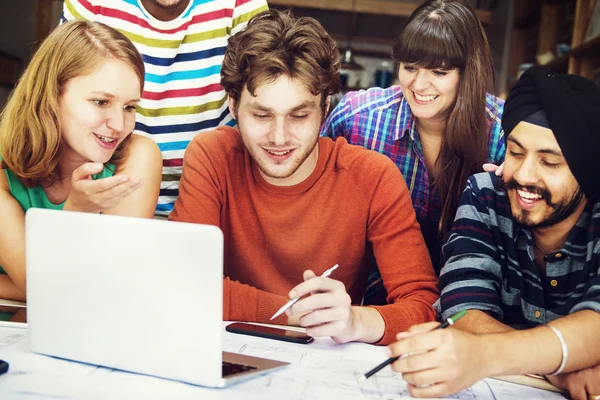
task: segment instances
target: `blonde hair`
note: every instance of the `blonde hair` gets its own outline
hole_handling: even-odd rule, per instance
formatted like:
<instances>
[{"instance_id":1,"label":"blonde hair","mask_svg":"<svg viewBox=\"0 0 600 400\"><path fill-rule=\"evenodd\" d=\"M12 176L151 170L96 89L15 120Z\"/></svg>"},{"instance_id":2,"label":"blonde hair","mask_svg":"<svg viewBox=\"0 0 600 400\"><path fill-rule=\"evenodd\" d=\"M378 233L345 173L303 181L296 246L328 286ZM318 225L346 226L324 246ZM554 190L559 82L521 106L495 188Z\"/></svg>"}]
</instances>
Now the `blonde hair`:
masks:
<instances>
[{"instance_id":1,"label":"blonde hair","mask_svg":"<svg viewBox=\"0 0 600 400\"><path fill-rule=\"evenodd\" d=\"M36 52L12 93L4 110L0 115L0 153L3 159L1 167L10 169L26 186L50 185L58 179L58 164L61 154L61 144L62 138L59 114L59 99L68 81L73 78L90 74L110 57L122 61L133 69L139 80L141 93L144 85L144 66L142 58L130 40L118 31L101 23L85 21L71 21L58 26L45 40ZM118 147L109 162L118 165L126 159L128 146L131 140L130 134Z\"/></svg>"}]
</instances>

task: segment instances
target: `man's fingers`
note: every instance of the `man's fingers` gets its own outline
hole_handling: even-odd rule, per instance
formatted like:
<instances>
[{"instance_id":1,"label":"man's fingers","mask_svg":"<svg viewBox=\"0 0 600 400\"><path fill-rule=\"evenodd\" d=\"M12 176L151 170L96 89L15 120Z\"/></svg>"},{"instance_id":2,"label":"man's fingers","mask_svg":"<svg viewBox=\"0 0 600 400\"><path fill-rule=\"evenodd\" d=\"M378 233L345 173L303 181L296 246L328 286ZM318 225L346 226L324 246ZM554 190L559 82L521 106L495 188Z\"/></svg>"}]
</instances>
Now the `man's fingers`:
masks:
<instances>
[{"instance_id":1,"label":"man's fingers","mask_svg":"<svg viewBox=\"0 0 600 400\"><path fill-rule=\"evenodd\" d=\"M417 361L412 360L415 364L424 362L417 368L416 366L415 372L402 372L402 379L409 384L419 387L423 387L426 385L431 385L447 381L441 374L443 371L434 364L427 362L426 358L422 357ZM419 356L412 356L405 359L406 360L413 358L417 358Z\"/></svg>"},{"instance_id":2,"label":"man's fingers","mask_svg":"<svg viewBox=\"0 0 600 400\"><path fill-rule=\"evenodd\" d=\"M334 308L329 308L317 310L308 313L302 316L299 320L300 326L307 327L316 326L336 321L347 321L349 316L349 311L348 307L338 307Z\"/></svg>"},{"instance_id":3,"label":"man's fingers","mask_svg":"<svg viewBox=\"0 0 600 400\"><path fill-rule=\"evenodd\" d=\"M335 336L341 333L346 327L346 323L342 321L334 321L336 322L327 323L322 325L312 326L307 328L306 331L307 335L314 337L322 337Z\"/></svg>"},{"instance_id":4,"label":"man's fingers","mask_svg":"<svg viewBox=\"0 0 600 400\"><path fill-rule=\"evenodd\" d=\"M313 278L317 276L312 270L305 270L303 274L303 280L305 281Z\"/></svg>"},{"instance_id":5,"label":"man's fingers","mask_svg":"<svg viewBox=\"0 0 600 400\"><path fill-rule=\"evenodd\" d=\"M76 182L82 180L89 179L90 175L96 174L102 171L105 166L101 163L85 163L74 170L72 176L72 182Z\"/></svg>"},{"instance_id":6,"label":"man's fingers","mask_svg":"<svg viewBox=\"0 0 600 400\"><path fill-rule=\"evenodd\" d=\"M572 385L568 386L568 391L570 395L572 400L587 400L588 398L586 390L584 386L582 385Z\"/></svg>"},{"instance_id":7,"label":"man's fingers","mask_svg":"<svg viewBox=\"0 0 600 400\"><path fill-rule=\"evenodd\" d=\"M566 375L562 374L561 375L551 376L546 376L546 379L553 385L559 389L566 390L565 376Z\"/></svg>"},{"instance_id":8,"label":"man's fingers","mask_svg":"<svg viewBox=\"0 0 600 400\"><path fill-rule=\"evenodd\" d=\"M312 293L313 292L321 292L346 291L343 283L339 281L319 276L317 276L307 280L293 288L290 292L290 298L301 297Z\"/></svg>"},{"instance_id":9,"label":"man's fingers","mask_svg":"<svg viewBox=\"0 0 600 400\"><path fill-rule=\"evenodd\" d=\"M439 376L439 369L435 378L431 378L431 380L426 381L422 380L427 376L435 376L431 374L424 375L419 377L416 373L434 369L439 366L439 361L430 351L426 351L422 352L416 352L407 354L407 356L403 357L392 363L392 368L394 371L402 373L404 378L406 373L413 378L405 381L417 385L434 383L440 381Z\"/></svg>"},{"instance_id":10,"label":"man's fingers","mask_svg":"<svg viewBox=\"0 0 600 400\"><path fill-rule=\"evenodd\" d=\"M398 333L396 337L399 341L407 338L413 335L425 332L431 331L441 324L438 322L430 322L411 326L407 331Z\"/></svg>"},{"instance_id":11,"label":"man's fingers","mask_svg":"<svg viewBox=\"0 0 600 400\"><path fill-rule=\"evenodd\" d=\"M420 388L414 385L408 384L409 392L411 397L424 398L438 398L450 395L455 393L461 390L461 388L456 389L452 387L446 382L444 382Z\"/></svg>"},{"instance_id":12,"label":"man's fingers","mask_svg":"<svg viewBox=\"0 0 600 400\"><path fill-rule=\"evenodd\" d=\"M300 284L293 288L292 288L288 294L289 299L299 298L307 294L303 290L301 286L301 292L298 292L297 288L303 284ZM312 279L316 277L316 274L311 270L305 270L303 274L303 280L306 281Z\"/></svg>"},{"instance_id":13,"label":"man's fingers","mask_svg":"<svg viewBox=\"0 0 600 400\"><path fill-rule=\"evenodd\" d=\"M309 312L315 310L343 306L349 308L351 301L350 297L346 292L334 294L327 292L325 293L321 293L313 294L296 302L290 309L291 314L297 314Z\"/></svg>"},{"instance_id":14,"label":"man's fingers","mask_svg":"<svg viewBox=\"0 0 600 400\"><path fill-rule=\"evenodd\" d=\"M439 331L434 332L424 333L405 338L406 339L395 342L388 346L391 352L392 356L401 356L405 354L411 354L425 352L437 349L440 345ZM407 366L403 363L399 363L397 367Z\"/></svg>"}]
</instances>

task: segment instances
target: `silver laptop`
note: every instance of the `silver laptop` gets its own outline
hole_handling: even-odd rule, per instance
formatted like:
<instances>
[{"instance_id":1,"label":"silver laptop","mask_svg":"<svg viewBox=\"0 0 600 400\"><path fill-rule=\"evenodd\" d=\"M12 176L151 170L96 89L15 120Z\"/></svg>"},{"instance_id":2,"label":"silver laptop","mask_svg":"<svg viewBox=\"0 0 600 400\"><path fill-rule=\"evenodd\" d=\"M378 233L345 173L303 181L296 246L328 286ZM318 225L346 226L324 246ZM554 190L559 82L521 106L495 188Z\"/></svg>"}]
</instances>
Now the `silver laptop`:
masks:
<instances>
[{"instance_id":1,"label":"silver laptop","mask_svg":"<svg viewBox=\"0 0 600 400\"><path fill-rule=\"evenodd\" d=\"M210 387L222 387L234 382L283 367L288 363L222 352L222 311L223 235L217 227L205 225L40 209L30 209L26 215L26 249L28 334L31 350L42 354Z\"/></svg>"}]
</instances>

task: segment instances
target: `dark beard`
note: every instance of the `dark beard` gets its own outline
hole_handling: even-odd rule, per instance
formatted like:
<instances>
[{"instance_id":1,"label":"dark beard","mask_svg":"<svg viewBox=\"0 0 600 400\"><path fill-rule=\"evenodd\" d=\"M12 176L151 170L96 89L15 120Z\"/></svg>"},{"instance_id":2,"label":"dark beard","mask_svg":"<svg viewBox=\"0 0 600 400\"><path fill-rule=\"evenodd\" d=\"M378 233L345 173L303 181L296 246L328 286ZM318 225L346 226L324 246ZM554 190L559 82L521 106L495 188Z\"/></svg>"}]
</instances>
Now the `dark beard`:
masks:
<instances>
[{"instance_id":1,"label":"dark beard","mask_svg":"<svg viewBox=\"0 0 600 400\"><path fill-rule=\"evenodd\" d=\"M540 201L545 200L548 205L553 209L552 213L542 221L536 224L528 223L529 210L522 210L519 217L515 218L520 225L528 229L545 228L558 224L574 213L577 208L584 199L584 194L579 186L577 188L574 194L568 198L558 203L552 201L550 192L546 189L539 188L534 186L521 186L513 179L505 183L506 190L513 189L522 189L541 196Z\"/></svg>"}]
</instances>

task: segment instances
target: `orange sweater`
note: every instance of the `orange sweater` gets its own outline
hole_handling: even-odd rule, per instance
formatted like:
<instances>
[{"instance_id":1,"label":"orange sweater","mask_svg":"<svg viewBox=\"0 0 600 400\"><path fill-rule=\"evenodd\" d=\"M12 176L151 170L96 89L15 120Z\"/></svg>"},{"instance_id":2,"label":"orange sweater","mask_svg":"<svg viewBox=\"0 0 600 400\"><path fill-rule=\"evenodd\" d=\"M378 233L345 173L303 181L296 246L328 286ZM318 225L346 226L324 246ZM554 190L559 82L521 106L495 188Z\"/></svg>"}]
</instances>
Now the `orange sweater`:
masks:
<instances>
[{"instance_id":1,"label":"orange sweater","mask_svg":"<svg viewBox=\"0 0 600 400\"><path fill-rule=\"evenodd\" d=\"M245 148L238 131L227 126L197 135L186 149L178 198L170 220L216 225L223 231L225 247L224 262L224 319L267 323L274 312L286 302L289 290L303 281L303 271L310 268L318 275L337 263L340 267L330 277L344 283L354 305L360 304L366 288L367 278L376 261L388 293L388 305L376 307L385 321L386 329L381 345L395 341L395 334L414 324L434 320L435 314L432 305L438 298L437 280L417 222L406 185L398 169L387 157L362 147L349 145L343 137L334 141L328 138L319 138L319 155L316 169L303 183L288 187L273 186L264 180ZM273 322L286 324L285 314Z\"/></svg>"}]
</instances>

